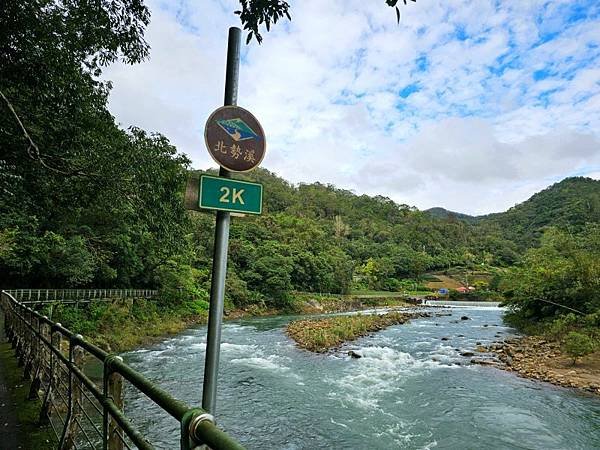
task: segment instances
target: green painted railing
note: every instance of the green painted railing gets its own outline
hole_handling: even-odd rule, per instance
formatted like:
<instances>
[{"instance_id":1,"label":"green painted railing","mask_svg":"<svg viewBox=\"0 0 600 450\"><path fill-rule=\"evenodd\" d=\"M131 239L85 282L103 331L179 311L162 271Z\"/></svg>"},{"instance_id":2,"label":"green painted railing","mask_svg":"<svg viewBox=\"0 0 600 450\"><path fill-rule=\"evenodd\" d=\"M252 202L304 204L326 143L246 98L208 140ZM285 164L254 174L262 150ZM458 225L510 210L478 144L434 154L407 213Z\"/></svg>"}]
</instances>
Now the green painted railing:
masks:
<instances>
[{"instance_id":1,"label":"green painted railing","mask_svg":"<svg viewBox=\"0 0 600 450\"><path fill-rule=\"evenodd\" d=\"M212 417L200 408L194 408L176 399L123 362L119 356L109 354L98 347L19 301L8 291L2 291L0 304L5 316L5 332L13 347L26 377L31 379L30 399L41 398L40 423L50 424L56 438L57 448L62 450L85 449L122 450L126 448L153 449L152 445L127 417L123 411L123 383L128 383L131 388L138 390L177 421L180 425L180 449L189 450L203 446L216 450L244 449L241 445L216 426ZM92 358L102 363L102 386L98 385L86 371Z\"/></svg>"}]
</instances>

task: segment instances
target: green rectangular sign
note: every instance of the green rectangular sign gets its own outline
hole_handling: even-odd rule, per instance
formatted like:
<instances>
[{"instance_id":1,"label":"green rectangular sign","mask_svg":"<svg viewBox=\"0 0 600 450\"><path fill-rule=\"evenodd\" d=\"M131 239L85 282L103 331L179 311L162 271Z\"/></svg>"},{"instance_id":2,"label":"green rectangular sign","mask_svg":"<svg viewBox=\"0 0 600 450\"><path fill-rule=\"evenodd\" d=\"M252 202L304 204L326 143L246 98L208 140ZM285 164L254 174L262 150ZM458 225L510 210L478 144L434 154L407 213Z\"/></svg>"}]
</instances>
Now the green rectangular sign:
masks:
<instances>
[{"instance_id":1,"label":"green rectangular sign","mask_svg":"<svg viewBox=\"0 0 600 450\"><path fill-rule=\"evenodd\" d=\"M244 213L251 214L262 214L262 200L263 188L262 184L206 175L202 175L200 179L199 188L199 206L201 208Z\"/></svg>"}]
</instances>

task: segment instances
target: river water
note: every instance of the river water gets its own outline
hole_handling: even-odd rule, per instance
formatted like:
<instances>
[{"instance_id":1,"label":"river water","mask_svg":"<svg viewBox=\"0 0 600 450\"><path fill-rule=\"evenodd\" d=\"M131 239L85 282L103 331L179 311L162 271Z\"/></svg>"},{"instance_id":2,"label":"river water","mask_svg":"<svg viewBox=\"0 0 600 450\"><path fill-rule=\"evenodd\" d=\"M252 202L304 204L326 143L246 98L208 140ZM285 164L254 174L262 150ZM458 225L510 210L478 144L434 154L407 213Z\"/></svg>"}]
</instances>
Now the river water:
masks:
<instances>
[{"instance_id":1,"label":"river water","mask_svg":"<svg viewBox=\"0 0 600 450\"><path fill-rule=\"evenodd\" d=\"M392 327L349 344L333 354L319 355L298 349L285 334L284 326L293 317L283 316L242 320L224 324L217 406L218 424L250 449L600 449L600 399L584 393L524 379L498 369L468 364L471 358L461 356L460 352L474 349L478 341L485 345L512 335L513 330L503 325L501 308L457 308L434 310L453 315L414 320L410 323ZM170 392L191 404L200 404L206 329L201 326L147 348L123 354L125 361ZM128 390L126 394L126 412L158 448L178 448L178 423L157 408L141 395ZM353 360L346 355L350 348L364 356ZM471 320L459 320L464 314Z\"/></svg>"}]
</instances>

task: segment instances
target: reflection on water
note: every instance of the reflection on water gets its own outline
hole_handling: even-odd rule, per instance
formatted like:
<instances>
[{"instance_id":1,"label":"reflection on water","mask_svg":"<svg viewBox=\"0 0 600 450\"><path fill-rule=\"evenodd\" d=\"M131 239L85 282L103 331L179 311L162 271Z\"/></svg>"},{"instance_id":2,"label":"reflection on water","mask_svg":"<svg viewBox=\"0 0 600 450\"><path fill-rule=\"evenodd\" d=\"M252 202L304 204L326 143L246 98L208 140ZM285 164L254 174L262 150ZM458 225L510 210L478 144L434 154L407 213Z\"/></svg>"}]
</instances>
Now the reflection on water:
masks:
<instances>
[{"instance_id":1,"label":"reflection on water","mask_svg":"<svg viewBox=\"0 0 600 450\"><path fill-rule=\"evenodd\" d=\"M493 449L600 449L600 399L579 392L523 379L493 368L468 365L469 359L459 355L461 351L474 349L477 343L487 344L511 335L513 331L502 324L502 310L498 308L461 308L449 316L415 320L411 323L390 328L347 345L337 353L318 355L297 349L285 334L283 327L290 317L247 319L224 325L217 407L218 423L249 448L290 449L388 449L394 448ZM197 328L153 346L125 354L126 361L167 390L190 404L200 404L206 329ZM136 392L127 391L125 410L158 448L178 448L178 424ZM346 354L352 348L363 358L351 360ZM470 320L459 321L461 315L468 315Z\"/></svg>"}]
</instances>

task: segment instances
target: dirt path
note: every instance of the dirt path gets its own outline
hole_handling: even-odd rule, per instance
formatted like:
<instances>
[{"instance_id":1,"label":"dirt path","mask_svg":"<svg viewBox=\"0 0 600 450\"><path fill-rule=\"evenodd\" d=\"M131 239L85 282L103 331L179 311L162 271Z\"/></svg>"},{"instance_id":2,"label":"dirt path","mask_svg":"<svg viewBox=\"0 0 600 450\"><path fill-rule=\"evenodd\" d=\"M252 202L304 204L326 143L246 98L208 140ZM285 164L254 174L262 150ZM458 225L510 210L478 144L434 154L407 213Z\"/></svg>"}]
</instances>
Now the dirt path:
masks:
<instances>
[{"instance_id":1,"label":"dirt path","mask_svg":"<svg viewBox=\"0 0 600 450\"><path fill-rule=\"evenodd\" d=\"M13 351L4 334L4 319L3 314L0 314L0 407L0 449L14 449L23 448L17 444L17 437L18 429L16 415L16 410L17 406L12 397L11 390L14 388L8 380L8 374L11 369L7 364L7 358L14 357Z\"/></svg>"}]
</instances>

